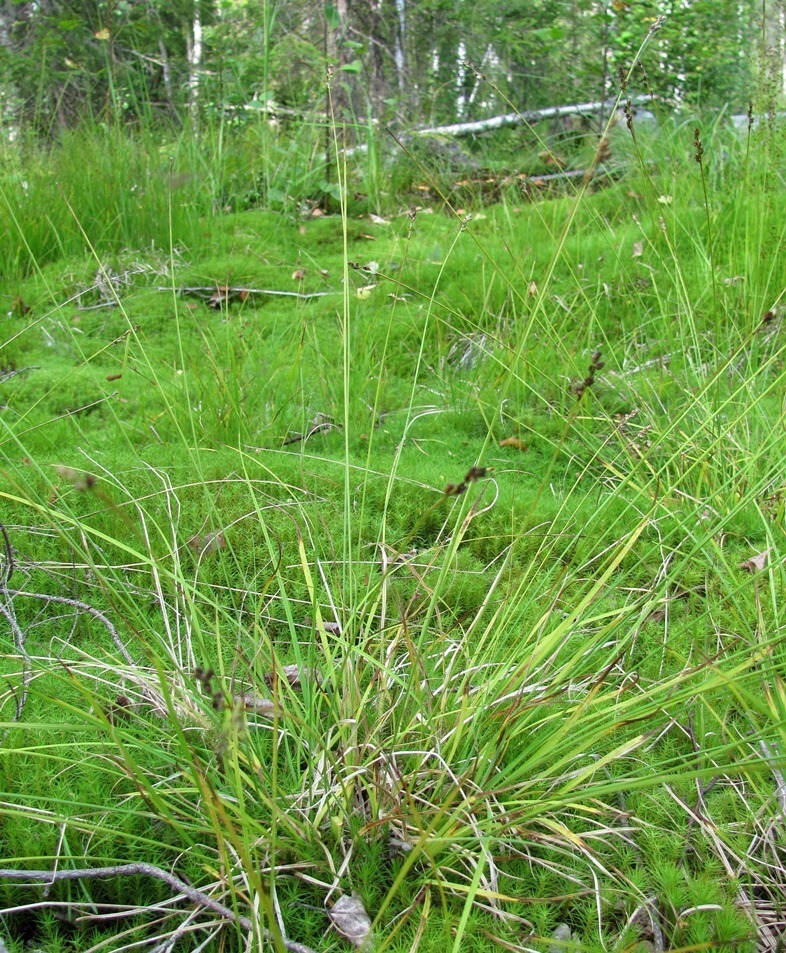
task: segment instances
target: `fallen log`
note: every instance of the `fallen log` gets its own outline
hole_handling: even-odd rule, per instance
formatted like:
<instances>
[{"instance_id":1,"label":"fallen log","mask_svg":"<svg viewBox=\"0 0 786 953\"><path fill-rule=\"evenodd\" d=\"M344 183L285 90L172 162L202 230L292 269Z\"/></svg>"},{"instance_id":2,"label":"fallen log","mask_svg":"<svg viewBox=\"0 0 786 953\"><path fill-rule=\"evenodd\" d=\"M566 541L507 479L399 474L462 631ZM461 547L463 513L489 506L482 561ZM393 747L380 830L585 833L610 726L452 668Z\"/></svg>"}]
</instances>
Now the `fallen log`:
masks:
<instances>
[{"instance_id":1,"label":"fallen log","mask_svg":"<svg viewBox=\"0 0 786 953\"><path fill-rule=\"evenodd\" d=\"M615 99L517 112L509 113L478 121L437 126L412 130L406 135L413 136L438 135L463 136L494 130L511 125L519 125L543 120L575 115L592 115L598 112L620 110L628 100L633 107L653 101L655 97L650 94L642 94L626 100Z\"/></svg>"},{"instance_id":2,"label":"fallen log","mask_svg":"<svg viewBox=\"0 0 786 953\"><path fill-rule=\"evenodd\" d=\"M174 291L181 295L192 295L204 299L211 307L218 308L232 300L244 301L250 296L268 296L289 297L301 300L309 300L334 295L341 295L342 291L323 291L307 293L283 290L251 288L242 286L212 285L214 286L175 286ZM158 286L153 289L157 292L173 292L173 286Z\"/></svg>"},{"instance_id":3,"label":"fallen log","mask_svg":"<svg viewBox=\"0 0 786 953\"><path fill-rule=\"evenodd\" d=\"M508 113L483 120L414 129L398 135L389 129L385 129L396 142L405 144L417 137L434 136L453 136L457 137L487 132L513 125L521 125L554 118L591 115L605 111L622 111L628 101L633 108L653 101L656 97L651 94L640 94L627 100L613 99ZM341 155L349 159L352 155L365 154L368 150L366 143L342 151Z\"/></svg>"}]
</instances>

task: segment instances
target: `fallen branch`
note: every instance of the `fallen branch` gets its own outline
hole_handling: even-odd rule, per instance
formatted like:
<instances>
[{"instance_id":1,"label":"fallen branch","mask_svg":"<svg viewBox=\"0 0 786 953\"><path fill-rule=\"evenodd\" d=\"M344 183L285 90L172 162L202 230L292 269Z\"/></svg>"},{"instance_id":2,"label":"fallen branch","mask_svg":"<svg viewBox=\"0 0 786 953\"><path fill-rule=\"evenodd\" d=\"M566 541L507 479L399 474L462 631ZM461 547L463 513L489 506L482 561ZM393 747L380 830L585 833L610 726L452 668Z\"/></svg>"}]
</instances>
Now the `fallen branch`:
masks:
<instances>
[{"instance_id":1,"label":"fallen branch","mask_svg":"<svg viewBox=\"0 0 786 953\"><path fill-rule=\"evenodd\" d=\"M265 296L291 297L301 300L309 300L322 297L342 294L342 291L326 291L306 293L280 290L250 288L239 286L182 286L173 290L182 295L194 295L209 300L218 294L228 299L232 297L243 298L254 295ZM158 286L153 289L157 292L172 292L173 288L169 286Z\"/></svg>"},{"instance_id":2,"label":"fallen branch","mask_svg":"<svg viewBox=\"0 0 786 953\"><path fill-rule=\"evenodd\" d=\"M49 885L61 881L69 881L87 879L106 879L119 876L149 876L164 882L175 891L195 903L216 914L223 919L233 922L247 933L252 933L255 923L249 918L236 913L228 907L213 899L202 891L189 885L164 869L147 863L134 863L115 866L78 869L64 869L53 871L0 869L0 880L13 880L39 882ZM309 946L282 938L285 949L291 953L315 953ZM262 936L269 941L273 939L271 932L261 927Z\"/></svg>"},{"instance_id":3,"label":"fallen branch","mask_svg":"<svg viewBox=\"0 0 786 953\"><path fill-rule=\"evenodd\" d=\"M13 721L20 721L28 696L29 687L32 677L32 666L25 647L25 634L17 622L13 605L8 597L12 591L8 589L8 583L15 569L13 550L7 530L4 524L0 524L4 554L4 563L0 577L0 591L5 599L0 604L0 613L5 617L14 636L14 640L22 661L22 675L21 688L16 700L16 708Z\"/></svg>"},{"instance_id":4,"label":"fallen branch","mask_svg":"<svg viewBox=\"0 0 786 953\"><path fill-rule=\"evenodd\" d=\"M329 432L333 430L341 430L341 427L330 420L323 417L323 415L318 415L308 430L304 433L298 433L290 435L283 441L282 446L287 446L301 441L305 441L313 435L319 433Z\"/></svg>"},{"instance_id":5,"label":"fallen branch","mask_svg":"<svg viewBox=\"0 0 786 953\"><path fill-rule=\"evenodd\" d=\"M574 115L581 116L620 109L624 102L618 99L609 100L523 111L505 114L478 121L437 126L412 130L408 136L443 135L460 136L495 130L507 126L525 124L541 120ZM649 93L629 98L632 106L641 105L652 101L655 97Z\"/></svg>"},{"instance_id":6,"label":"fallen branch","mask_svg":"<svg viewBox=\"0 0 786 953\"><path fill-rule=\"evenodd\" d=\"M48 603L65 605L87 614L105 626L117 648L132 670L138 669L138 665L122 640L116 628L105 613L87 603L68 597L9 588L3 584L0 591L5 598L5 603L0 602L0 614L5 617L14 634L16 644L24 663L21 695L17 701L17 710L15 720L19 721L25 704L32 675L32 668L24 646L24 634L16 622L11 602L9 597L19 597L35 599ZM166 709L165 705L148 686L142 685L140 690L142 695L150 705L153 712L160 717L164 716Z\"/></svg>"},{"instance_id":7,"label":"fallen branch","mask_svg":"<svg viewBox=\"0 0 786 953\"><path fill-rule=\"evenodd\" d=\"M24 368L4 370L0 371L0 383L4 383L16 376L34 370L40 369L40 366L29 366Z\"/></svg>"},{"instance_id":8,"label":"fallen branch","mask_svg":"<svg viewBox=\"0 0 786 953\"><path fill-rule=\"evenodd\" d=\"M84 602L68 597L45 593L40 593L3 587L2 591L4 595L35 599L49 603L53 603L65 605L86 613L105 626L116 646L129 666L136 668L137 664L120 637L118 631L114 625L103 612Z\"/></svg>"},{"instance_id":9,"label":"fallen branch","mask_svg":"<svg viewBox=\"0 0 786 953\"><path fill-rule=\"evenodd\" d=\"M598 167L579 170L572 170L542 175L536 174L529 175L521 180L525 187L529 185L538 186L545 183L576 179L585 179L589 181L598 178L621 176L626 171L625 167L617 166L615 167Z\"/></svg>"},{"instance_id":10,"label":"fallen branch","mask_svg":"<svg viewBox=\"0 0 786 953\"><path fill-rule=\"evenodd\" d=\"M17 699L14 721L20 721L26 703L32 675L32 666L25 647L25 634L16 619L13 603L15 597L34 599L50 604L64 605L89 615L105 627L121 655L132 670L138 669L138 665L123 641L116 627L104 612L80 600L48 593L33 592L9 587L8 583L15 568L12 546L5 526L0 523L5 562L0 577L0 613L6 620L14 636L14 640L23 663L21 689ZM157 714L162 715L166 708L150 688L142 686L142 693Z\"/></svg>"},{"instance_id":11,"label":"fallen branch","mask_svg":"<svg viewBox=\"0 0 786 953\"><path fill-rule=\"evenodd\" d=\"M22 660L22 675L21 688L16 700L16 708L13 720L16 722L20 721L28 697L29 687L32 677L32 669L29 657L25 648L25 638L24 633L18 624L12 608L4 604L0 604L0 612L5 618L13 632L15 644Z\"/></svg>"},{"instance_id":12,"label":"fallen branch","mask_svg":"<svg viewBox=\"0 0 786 953\"><path fill-rule=\"evenodd\" d=\"M509 113L482 120L421 128L395 134L391 130L387 130L395 141L407 143L420 136L464 136L493 131L507 126L528 124L542 120L571 116L584 116L609 111L621 111L628 100L633 107L652 102L656 97L650 94L642 94L626 100L614 99L531 110ZM342 151L342 155L348 158L357 154L365 154L368 150L366 143Z\"/></svg>"}]
</instances>

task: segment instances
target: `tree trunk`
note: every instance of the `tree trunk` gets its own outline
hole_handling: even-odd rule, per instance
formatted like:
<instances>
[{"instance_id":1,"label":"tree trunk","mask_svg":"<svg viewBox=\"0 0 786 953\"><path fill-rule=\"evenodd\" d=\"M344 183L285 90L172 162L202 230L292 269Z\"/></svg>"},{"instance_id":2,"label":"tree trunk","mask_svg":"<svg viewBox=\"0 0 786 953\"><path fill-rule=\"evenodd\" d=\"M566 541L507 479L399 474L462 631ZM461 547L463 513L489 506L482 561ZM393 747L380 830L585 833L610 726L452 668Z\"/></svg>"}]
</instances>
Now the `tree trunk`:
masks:
<instances>
[{"instance_id":1,"label":"tree trunk","mask_svg":"<svg viewBox=\"0 0 786 953\"><path fill-rule=\"evenodd\" d=\"M394 60L396 71L397 83L399 94L404 94L405 90L405 53L407 34L406 13L405 0L395 0L397 15L397 28L395 33L394 48Z\"/></svg>"},{"instance_id":2,"label":"tree trunk","mask_svg":"<svg viewBox=\"0 0 786 953\"><path fill-rule=\"evenodd\" d=\"M203 50L203 40L202 25L200 16L199 3L195 3L194 8L190 34L187 35L187 55L189 71L187 84L188 92L188 105L195 128L198 126L199 87L199 72L201 65Z\"/></svg>"},{"instance_id":3,"label":"tree trunk","mask_svg":"<svg viewBox=\"0 0 786 953\"><path fill-rule=\"evenodd\" d=\"M349 8L349 0L336 0L335 4L326 4L326 12L329 8L333 13L326 15L326 56L329 73L328 90L329 88L328 114L333 116L337 125L351 120L350 103L346 85L346 75L341 72L347 61L347 52L344 42L348 28Z\"/></svg>"},{"instance_id":4,"label":"tree trunk","mask_svg":"<svg viewBox=\"0 0 786 953\"><path fill-rule=\"evenodd\" d=\"M323 202L326 212L336 212L340 204L330 190L338 184L334 139L334 134L342 148L346 147L346 124L351 119L349 99L346 84L346 74L341 71L347 61L346 48L343 42L348 25L349 7L349 0L336 0L335 4L325 4L325 51L327 64L326 97L325 177L327 188Z\"/></svg>"}]
</instances>

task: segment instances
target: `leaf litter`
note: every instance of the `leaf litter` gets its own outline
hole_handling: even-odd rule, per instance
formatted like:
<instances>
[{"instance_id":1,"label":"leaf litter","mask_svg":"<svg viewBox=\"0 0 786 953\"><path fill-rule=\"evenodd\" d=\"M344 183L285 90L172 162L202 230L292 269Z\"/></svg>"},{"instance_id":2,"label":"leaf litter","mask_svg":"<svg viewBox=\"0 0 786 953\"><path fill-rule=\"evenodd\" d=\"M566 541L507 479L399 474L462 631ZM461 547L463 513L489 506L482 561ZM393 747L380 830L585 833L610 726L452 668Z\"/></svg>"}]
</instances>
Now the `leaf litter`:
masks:
<instances>
[{"instance_id":1,"label":"leaf litter","mask_svg":"<svg viewBox=\"0 0 786 953\"><path fill-rule=\"evenodd\" d=\"M770 550L769 548L738 564L738 569L751 573L755 573L764 570L767 566Z\"/></svg>"},{"instance_id":2,"label":"leaf litter","mask_svg":"<svg viewBox=\"0 0 786 953\"><path fill-rule=\"evenodd\" d=\"M368 949L372 946L371 920L360 898L356 893L340 897L329 911L330 920L337 932L354 947Z\"/></svg>"}]
</instances>

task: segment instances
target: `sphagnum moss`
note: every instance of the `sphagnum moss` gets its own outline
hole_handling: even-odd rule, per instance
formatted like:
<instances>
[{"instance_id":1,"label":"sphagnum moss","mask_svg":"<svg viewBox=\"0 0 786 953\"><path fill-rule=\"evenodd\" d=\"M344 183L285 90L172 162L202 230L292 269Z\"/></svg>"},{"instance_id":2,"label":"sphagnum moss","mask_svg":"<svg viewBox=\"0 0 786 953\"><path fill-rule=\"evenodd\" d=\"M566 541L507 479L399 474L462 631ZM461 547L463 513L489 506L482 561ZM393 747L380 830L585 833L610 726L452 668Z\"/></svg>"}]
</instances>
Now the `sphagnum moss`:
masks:
<instances>
[{"instance_id":1,"label":"sphagnum moss","mask_svg":"<svg viewBox=\"0 0 786 953\"><path fill-rule=\"evenodd\" d=\"M5 865L48 872L149 863L199 891L186 903L169 902L171 890L158 878L28 887L3 879L4 923L16 947L30 924L46 948L118 948L192 931L201 941L242 949L249 932L282 928L290 944L337 945L325 914L337 897L356 891L372 919L379 949L550 948L555 929L570 928L570 943L592 951L660 936L664 944L723 943L742 950L770 916L779 884L765 846L779 828L782 203L754 140L744 158L748 190L735 188L740 150L730 143L729 175L650 172L651 144L610 144L634 150L642 172L597 193L514 207L507 203L466 221L417 213L385 224L242 213L208 225L197 202L172 223L170 256L96 245L97 262L53 216L61 242L55 266L39 221L18 219L30 238L27 279L8 283L24 306L3 319L4 616L11 634L1 659L4 748L0 756ZM296 290L299 281L342 293L346 257L352 286L334 300L226 300L218 310L179 294L192 283ZM79 309L101 266L129 279L107 300ZM78 917L117 916L102 938L73 925ZM92 240L88 197L65 190ZM710 208L723 227L712 226L714 268L700 232ZM753 575L737 568L768 549L768 562ZM16 715L25 670L31 673L28 704ZM472 361L456 360L456 341L472 341ZM703 160L721 134L702 134ZM221 538L225 545L193 547L192 540Z\"/></svg>"}]
</instances>

